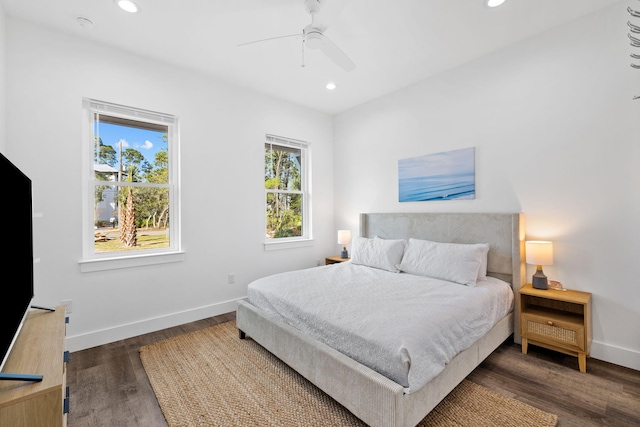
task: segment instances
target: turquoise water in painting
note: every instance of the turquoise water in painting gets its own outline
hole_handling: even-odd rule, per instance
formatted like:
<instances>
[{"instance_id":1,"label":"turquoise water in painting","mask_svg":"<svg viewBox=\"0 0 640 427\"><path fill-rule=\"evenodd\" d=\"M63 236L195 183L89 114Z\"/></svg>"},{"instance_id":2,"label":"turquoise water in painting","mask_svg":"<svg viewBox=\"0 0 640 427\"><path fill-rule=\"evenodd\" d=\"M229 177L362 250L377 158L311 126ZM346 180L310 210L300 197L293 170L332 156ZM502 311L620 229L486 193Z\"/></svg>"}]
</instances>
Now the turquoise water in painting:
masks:
<instances>
[{"instance_id":1,"label":"turquoise water in painting","mask_svg":"<svg viewBox=\"0 0 640 427\"><path fill-rule=\"evenodd\" d=\"M399 179L399 202L446 200L475 199L475 173L473 171L464 173L456 173Z\"/></svg>"}]
</instances>

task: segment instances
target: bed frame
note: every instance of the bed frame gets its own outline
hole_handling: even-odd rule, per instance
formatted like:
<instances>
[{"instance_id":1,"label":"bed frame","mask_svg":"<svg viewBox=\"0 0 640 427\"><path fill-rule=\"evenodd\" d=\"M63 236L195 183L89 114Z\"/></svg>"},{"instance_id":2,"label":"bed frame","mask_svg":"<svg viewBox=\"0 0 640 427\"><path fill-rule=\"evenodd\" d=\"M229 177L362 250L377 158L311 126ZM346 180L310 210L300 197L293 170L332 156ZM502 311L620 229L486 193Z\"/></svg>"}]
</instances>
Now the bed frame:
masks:
<instances>
[{"instance_id":1,"label":"bed frame","mask_svg":"<svg viewBox=\"0 0 640 427\"><path fill-rule=\"evenodd\" d=\"M415 426L452 390L503 342L513 334L515 342L519 342L517 316L511 313L504 318L489 332L469 348L456 356L441 373L419 390L406 395L402 386L320 342L287 325L243 300L238 303L236 319L241 338L249 336L329 395L370 426ZM510 282L516 294L525 281L524 246L524 216L520 213L373 213L360 215L360 237L406 238L410 237L441 242L466 243L489 243L488 275Z\"/></svg>"}]
</instances>

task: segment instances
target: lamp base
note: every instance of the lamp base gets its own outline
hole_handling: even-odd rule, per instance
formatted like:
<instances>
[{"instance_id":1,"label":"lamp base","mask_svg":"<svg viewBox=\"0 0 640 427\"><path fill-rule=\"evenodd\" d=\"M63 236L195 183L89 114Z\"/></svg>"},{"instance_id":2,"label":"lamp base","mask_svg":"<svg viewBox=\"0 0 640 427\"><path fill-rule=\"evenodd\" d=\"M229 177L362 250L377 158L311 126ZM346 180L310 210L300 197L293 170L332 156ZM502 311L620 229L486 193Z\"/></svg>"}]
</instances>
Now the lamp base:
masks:
<instances>
[{"instance_id":1,"label":"lamp base","mask_svg":"<svg viewBox=\"0 0 640 427\"><path fill-rule=\"evenodd\" d=\"M538 289L544 290L548 289L548 282L547 277L543 272L541 266L538 266L536 272L533 276L532 278L532 282L533 288Z\"/></svg>"},{"instance_id":2,"label":"lamp base","mask_svg":"<svg viewBox=\"0 0 640 427\"><path fill-rule=\"evenodd\" d=\"M348 252L345 247L344 249L343 247L343 249L340 256L341 256L342 259L346 259L350 256L348 256Z\"/></svg>"}]
</instances>

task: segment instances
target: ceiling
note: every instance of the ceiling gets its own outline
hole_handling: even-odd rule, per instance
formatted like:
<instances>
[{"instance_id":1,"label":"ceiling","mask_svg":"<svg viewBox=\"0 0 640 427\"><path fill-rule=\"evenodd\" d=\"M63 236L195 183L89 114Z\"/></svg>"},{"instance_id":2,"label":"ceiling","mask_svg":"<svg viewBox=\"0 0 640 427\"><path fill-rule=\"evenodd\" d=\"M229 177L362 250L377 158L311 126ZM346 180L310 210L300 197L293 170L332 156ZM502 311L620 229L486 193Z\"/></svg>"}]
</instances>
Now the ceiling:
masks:
<instances>
[{"instance_id":1,"label":"ceiling","mask_svg":"<svg viewBox=\"0 0 640 427\"><path fill-rule=\"evenodd\" d=\"M335 114L474 59L533 35L616 3L625 8L620 0L511 0L497 8L487 8L481 0L326 0L325 7L346 3L324 34L344 51L357 66L353 71L345 72L319 50L304 49L304 68L302 41L298 36L238 46L244 43L267 38L300 33L312 21L301 0L136 0L141 10L136 14L129 14L116 7L113 0L0 0L6 15L30 21L144 56L208 74L232 83L329 114ZM76 17L85 17L94 23L89 26L80 26ZM332 91L325 90L325 83L334 81L338 88Z\"/></svg>"}]
</instances>

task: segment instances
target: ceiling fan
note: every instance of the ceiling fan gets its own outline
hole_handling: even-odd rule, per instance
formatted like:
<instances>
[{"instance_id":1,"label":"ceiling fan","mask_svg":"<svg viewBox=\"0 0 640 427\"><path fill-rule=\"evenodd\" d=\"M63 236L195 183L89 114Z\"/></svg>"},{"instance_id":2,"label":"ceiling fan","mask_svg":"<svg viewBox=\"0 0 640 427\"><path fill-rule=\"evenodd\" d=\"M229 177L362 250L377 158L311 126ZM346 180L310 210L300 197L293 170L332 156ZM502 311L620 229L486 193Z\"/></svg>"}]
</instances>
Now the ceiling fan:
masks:
<instances>
[{"instance_id":1,"label":"ceiling fan","mask_svg":"<svg viewBox=\"0 0 640 427\"><path fill-rule=\"evenodd\" d=\"M294 37L302 37L303 53L305 47L320 50L330 59L339 66L346 71L352 71L355 67L355 63L337 45L324 35L324 33L332 22L339 14L348 2L348 0L304 0L304 5L306 10L311 16L311 23L304 28L301 33L292 34L263 39L245 43L238 45L241 46L283 38ZM302 65L304 68L304 59Z\"/></svg>"}]
</instances>

